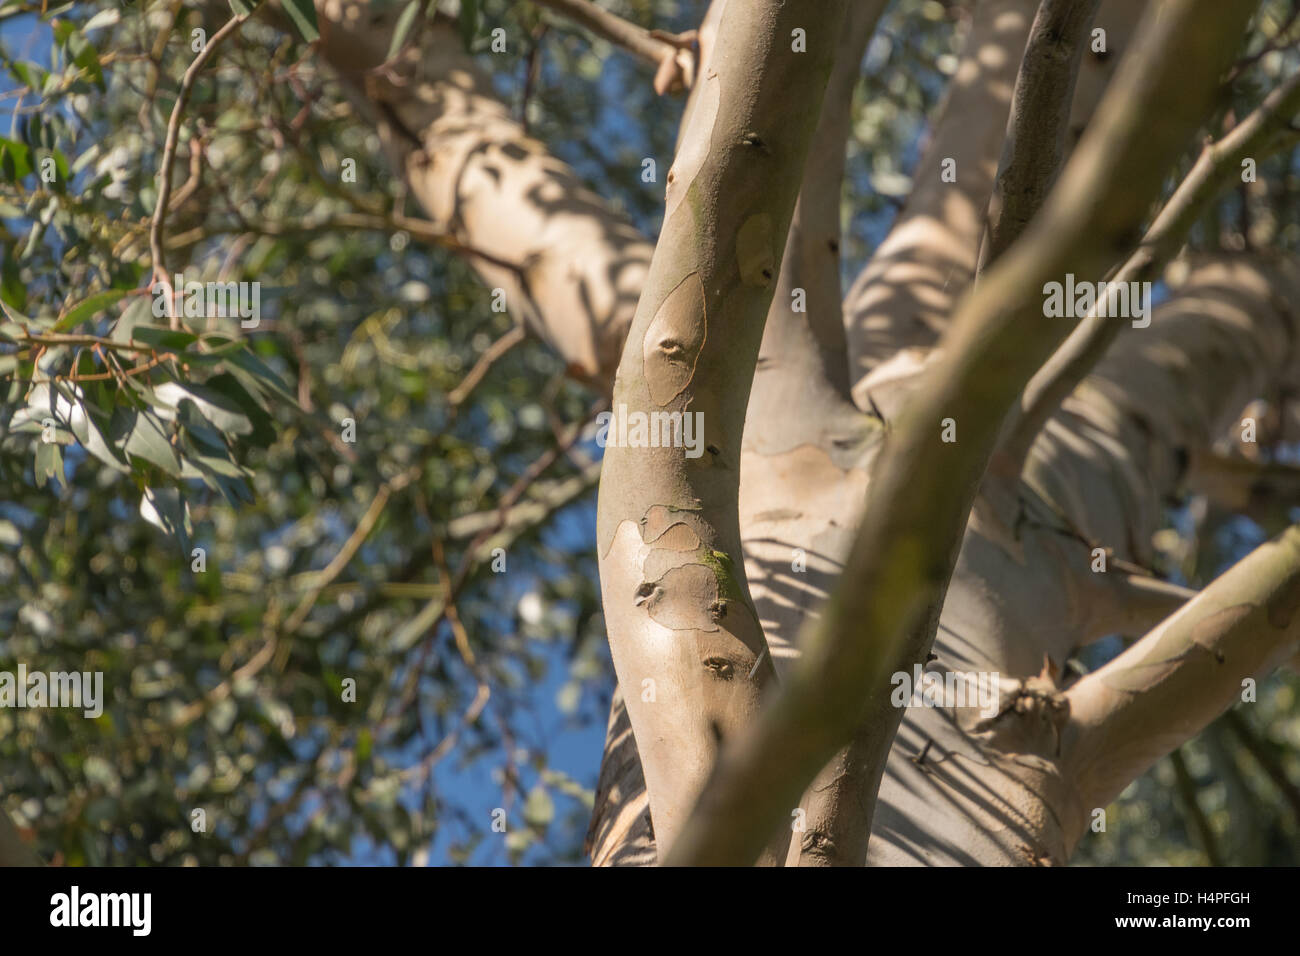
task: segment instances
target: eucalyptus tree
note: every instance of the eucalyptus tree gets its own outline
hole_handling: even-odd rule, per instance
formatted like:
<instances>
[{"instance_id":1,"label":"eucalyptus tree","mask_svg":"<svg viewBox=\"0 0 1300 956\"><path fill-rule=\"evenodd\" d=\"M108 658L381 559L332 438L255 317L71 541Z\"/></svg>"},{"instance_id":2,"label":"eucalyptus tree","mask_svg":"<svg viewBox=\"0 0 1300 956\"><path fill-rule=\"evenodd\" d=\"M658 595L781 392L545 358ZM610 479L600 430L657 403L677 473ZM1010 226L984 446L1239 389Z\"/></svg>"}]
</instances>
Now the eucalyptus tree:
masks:
<instances>
[{"instance_id":1,"label":"eucalyptus tree","mask_svg":"<svg viewBox=\"0 0 1300 956\"><path fill-rule=\"evenodd\" d=\"M1296 482L1298 30L1295 4L1241 0L714 1L703 9L660 2L156 2L131 5L3 3L0 15L49 48L50 68L8 50L14 132L3 141L5 468L5 658L106 670L111 701L103 719L0 712L5 806L20 831L0 833L0 852L103 861L329 861L374 852L404 860L573 859L586 811L593 863L1058 864L1071 860L1288 862L1297 844L1294 679L1270 676L1300 651ZM581 719L599 710L606 636L617 679L601 766L566 774L540 738L520 746L541 686Z\"/></svg>"}]
</instances>

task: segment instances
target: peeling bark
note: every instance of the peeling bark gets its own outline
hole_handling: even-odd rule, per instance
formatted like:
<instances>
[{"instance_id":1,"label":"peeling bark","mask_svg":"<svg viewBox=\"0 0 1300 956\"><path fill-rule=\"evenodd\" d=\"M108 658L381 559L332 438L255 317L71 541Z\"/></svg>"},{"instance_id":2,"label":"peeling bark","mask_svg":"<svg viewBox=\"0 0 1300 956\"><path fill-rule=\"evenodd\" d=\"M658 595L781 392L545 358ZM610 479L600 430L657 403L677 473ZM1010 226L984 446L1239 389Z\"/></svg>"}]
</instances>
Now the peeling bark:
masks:
<instances>
[{"instance_id":1,"label":"peeling bark","mask_svg":"<svg viewBox=\"0 0 1300 956\"><path fill-rule=\"evenodd\" d=\"M1234 47L1221 42L1223 34L1239 37L1251 13L1251 4L1171 0L1161 17L1145 20L1135 55L1124 64L1097 117L1034 225L966 301L956 317L940 363L887 438L872 475L865 517L841 580L815 630L803 641L801 661L756 726L721 752L714 779L682 833L670 862L749 863L794 788L809 780L863 720L873 720L879 740L890 740L901 716L884 693L891 674L925 659L972 500L963 490L977 485L1002 420L1022 385L1069 330L1043 323L1040 290L1047 281L1067 273L1102 274L1132 240L1144 209L1157 195L1165 174L1204 115ZM940 442L936 425L959 414L967 430L959 443ZM1185 75L1188 61L1205 65L1194 79ZM873 638L868 648L853 638L864 630ZM1157 108L1164 112L1161 124L1149 123Z\"/></svg>"},{"instance_id":2,"label":"peeling bark","mask_svg":"<svg viewBox=\"0 0 1300 956\"><path fill-rule=\"evenodd\" d=\"M667 852L711 769L718 743L744 729L758 709L760 694L776 674L745 580L737 512L741 437L754 367L813 126L822 97L845 4L827 4L816 21L791 5L769 0L724 8L715 46L699 80L696 103L669 176L665 220L613 389L615 414L681 413L703 420L703 455L689 458L685 447L631 447L620 439L606 447L598 513L598 547L606 621L614 661L640 751L660 858ZM792 51L791 36L796 27L807 31L807 53ZM780 834L769 850L773 863L782 858L788 834Z\"/></svg>"}]
</instances>

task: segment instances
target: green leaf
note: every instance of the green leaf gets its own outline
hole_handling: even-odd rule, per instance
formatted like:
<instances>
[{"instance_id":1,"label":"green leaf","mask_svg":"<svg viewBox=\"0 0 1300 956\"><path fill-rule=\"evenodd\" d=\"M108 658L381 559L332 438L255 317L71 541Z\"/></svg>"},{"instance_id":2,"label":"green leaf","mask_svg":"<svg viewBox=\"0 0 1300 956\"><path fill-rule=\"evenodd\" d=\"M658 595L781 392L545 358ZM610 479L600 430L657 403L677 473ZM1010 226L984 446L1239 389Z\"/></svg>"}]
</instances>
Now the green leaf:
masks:
<instances>
[{"instance_id":1,"label":"green leaf","mask_svg":"<svg viewBox=\"0 0 1300 956\"><path fill-rule=\"evenodd\" d=\"M175 330L165 327L150 325L135 325L130 331L132 342L147 345L156 349L179 351L184 349L197 340L197 336L191 333Z\"/></svg>"},{"instance_id":2,"label":"green leaf","mask_svg":"<svg viewBox=\"0 0 1300 956\"><path fill-rule=\"evenodd\" d=\"M296 408L299 407L295 396L290 393L287 387L271 369L250 351L244 350L225 357L228 365L243 372L258 384L273 392Z\"/></svg>"},{"instance_id":3,"label":"green leaf","mask_svg":"<svg viewBox=\"0 0 1300 956\"><path fill-rule=\"evenodd\" d=\"M136 326L142 322L146 323L151 313L150 300L144 297L140 297L127 306L116 322L110 337L113 341L128 344L132 341L132 333Z\"/></svg>"},{"instance_id":4,"label":"green leaf","mask_svg":"<svg viewBox=\"0 0 1300 956\"><path fill-rule=\"evenodd\" d=\"M262 406L244 387L234 374L223 373L207 380L205 384L208 389L219 393L228 399L242 411L252 423L253 429L246 439L260 447L268 447L274 442L276 435L272 418Z\"/></svg>"},{"instance_id":5,"label":"green leaf","mask_svg":"<svg viewBox=\"0 0 1300 956\"><path fill-rule=\"evenodd\" d=\"M34 324L33 321L26 316L12 308L6 303L0 301L0 309L9 320L15 330L21 332L23 327Z\"/></svg>"},{"instance_id":6,"label":"green leaf","mask_svg":"<svg viewBox=\"0 0 1300 956\"><path fill-rule=\"evenodd\" d=\"M20 312L26 308L27 302L26 286L22 281L19 269L11 254L3 254L0 264L0 300Z\"/></svg>"},{"instance_id":7,"label":"green leaf","mask_svg":"<svg viewBox=\"0 0 1300 956\"><path fill-rule=\"evenodd\" d=\"M173 488L146 488L140 501L140 513L146 520L178 539L183 551L188 552L189 536L188 506L178 490Z\"/></svg>"},{"instance_id":8,"label":"green leaf","mask_svg":"<svg viewBox=\"0 0 1300 956\"><path fill-rule=\"evenodd\" d=\"M458 16L458 24L460 35L466 51L470 51L472 44L478 33L479 10L477 0L461 0L460 12Z\"/></svg>"},{"instance_id":9,"label":"green leaf","mask_svg":"<svg viewBox=\"0 0 1300 956\"><path fill-rule=\"evenodd\" d=\"M0 137L0 170L6 180L16 183L31 173L31 151L26 145L19 142Z\"/></svg>"},{"instance_id":10,"label":"green leaf","mask_svg":"<svg viewBox=\"0 0 1300 956\"><path fill-rule=\"evenodd\" d=\"M230 6L233 12L237 16L246 17L252 14L255 8L260 4L261 0L230 0Z\"/></svg>"},{"instance_id":11,"label":"green leaf","mask_svg":"<svg viewBox=\"0 0 1300 956\"><path fill-rule=\"evenodd\" d=\"M71 309L55 323L54 332L64 332L70 329L122 299L129 294L129 290L119 289L112 289L91 296Z\"/></svg>"},{"instance_id":12,"label":"green leaf","mask_svg":"<svg viewBox=\"0 0 1300 956\"><path fill-rule=\"evenodd\" d=\"M179 477L181 470L180 462L168 439L168 429L153 411L125 409L119 406L114 412L111 424L112 441L131 458L139 458L157 465L173 477Z\"/></svg>"},{"instance_id":13,"label":"green leaf","mask_svg":"<svg viewBox=\"0 0 1300 956\"><path fill-rule=\"evenodd\" d=\"M313 0L282 0L282 4L286 13L294 23L300 33L307 42L313 42L320 37Z\"/></svg>"},{"instance_id":14,"label":"green leaf","mask_svg":"<svg viewBox=\"0 0 1300 956\"><path fill-rule=\"evenodd\" d=\"M390 60L394 58L401 48L407 37L418 13L422 0L410 0L398 18L390 43L386 59Z\"/></svg>"},{"instance_id":15,"label":"green leaf","mask_svg":"<svg viewBox=\"0 0 1300 956\"><path fill-rule=\"evenodd\" d=\"M178 409L183 402L192 402L203 417L221 432L240 435L252 433L253 424L234 402L220 393L192 383L181 384L174 381L157 386L154 390L155 397L171 410Z\"/></svg>"},{"instance_id":16,"label":"green leaf","mask_svg":"<svg viewBox=\"0 0 1300 956\"><path fill-rule=\"evenodd\" d=\"M221 458L209 455L197 455L192 459L201 467L218 475L233 478L242 479L249 476L250 472L227 458Z\"/></svg>"},{"instance_id":17,"label":"green leaf","mask_svg":"<svg viewBox=\"0 0 1300 956\"><path fill-rule=\"evenodd\" d=\"M201 414L194 402L182 401L181 406L177 411L177 421L182 426L184 439L201 453L213 453L228 456L226 441Z\"/></svg>"},{"instance_id":18,"label":"green leaf","mask_svg":"<svg viewBox=\"0 0 1300 956\"><path fill-rule=\"evenodd\" d=\"M75 33L69 38L68 49L74 64L87 72L91 79L100 90L106 90L102 69L96 48L80 34Z\"/></svg>"},{"instance_id":19,"label":"green leaf","mask_svg":"<svg viewBox=\"0 0 1300 956\"><path fill-rule=\"evenodd\" d=\"M81 445L93 456L114 470L123 473L130 473L130 468L125 458L111 445L105 440L99 422L87 411L83 418L79 416L73 423L73 431Z\"/></svg>"},{"instance_id":20,"label":"green leaf","mask_svg":"<svg viewBox=\"0 0 1300 956\"><path fill-rule=\"evenodd\" d=\"M19 81L33 92L39 95L43 88L46 72L34 63L22 62L12 62L10 66L10 71Z\"/></svg>"},{"instance_id":21,"label":"green leaf","mask_svg":"<svg viewBox=\"0 0 1300 956\"><path fill-rule=\"evenodd\" d=\"M41 441L37 448L35 464L35 479L38 487L43 487L49 478L54 477L62 484L66 486L63 470L62 454L60 445L54 442L48 442Z\"/></svg>"}]
</instances>

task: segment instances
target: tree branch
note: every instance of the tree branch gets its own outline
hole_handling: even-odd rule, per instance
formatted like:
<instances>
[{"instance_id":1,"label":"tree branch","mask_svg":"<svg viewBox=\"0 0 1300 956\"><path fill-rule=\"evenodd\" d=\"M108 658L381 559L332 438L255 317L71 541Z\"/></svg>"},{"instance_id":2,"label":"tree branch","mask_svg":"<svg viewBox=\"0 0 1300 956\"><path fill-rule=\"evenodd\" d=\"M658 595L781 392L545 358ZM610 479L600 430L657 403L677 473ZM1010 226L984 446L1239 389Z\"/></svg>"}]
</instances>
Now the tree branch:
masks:
<instances>
[{"instance_id":1,"label":"tree branch","mask_svg":"<svg viewBox=\"0 0 1300 956\"><path fill-rule=\"evenodd\" d=\"M1189 604L1103 667L1081 679L1067 691L1071 717L1062 745L1064 769L1078 787L1082 808L1104 806L1162 756L1192 738L1241 696L1246 678L1261 679L1300 649L1300 526L1294 526L1258 548L1204 588Z\"/></svg>"},{"instance_id":2,"label":"tree branch","mask_svg":"<svg viewBox=\"0 0 1300 956\"><path fill-rule=\"evenodd\" d=\"M741 732L757 710L760 693L775 678L771 655L748 592L739 530L738 499L742 431L758 353L805 161L843 21L844 0L821 4L816 14L780 0L748 0L723 9L715 50L669 176L664 224L618 372L613 409L628 424L634 416L685 416L704 448L687 449L683 440L633 444L611 423L602 472L597 531L603 601L612 655L640 751L661 859L703 784L719 740ZM774 839L769 861L783 857L788 833ZM792 49L793 30L806 30L806 53Z\"/></svg>"},{"instance_id":3,"label":"tree branch","mask_svg":"<svg viewBox=\"0 0 1300 956\"><path fill-rule=\"evenodd\" d=\"M874 470L863 521L842 578L816 627L803 642L803 655L789 681L753 727L721 752L713 777L668 859L670 863L739 864L751 863L806 784L865 719L875 727L873 762L878 779L902 713L889 702L890 675L925 660L973 498L1001 424L1022 386L1068 330L1043 320L1041 290L1046 281L1070 272L1088 275L1104 270L1124 248L1189 136L1202 120L1234 48L1222 38L1240 36L1255 5L1245 0L1171 0L1144 22L1135 51L1122 66L1095 120L1032 227L964 302L941 349L943 356L889 435ZM941 423L951 417L964 430L957 442L941 442Z\"/></svg>"},{"instance_id":4,"label":"tree branch","mask_svg":"<svg viewBox=\"0 0 1300 956\"><path fill-rule=\"evenodd\" d=\"M844 313L854 398L859 408L870 408L863 378L884 361L906 347L932 345L948 324L958 299L975 272L987 211L1005 138L1014 82L1038 0L977 0L961 57L929 144L913 176L914 186L894 225L844 297Z\"/></svg>"},{"instance_id":5,"label":"tree branch","mask_svg":"<svg viewBox=\"0 0 1300 956\"><path fill-rule=\"evenodd\" d=\"M172 328L179 327L179 316L175 314L173 292L165 261L163 237L171 194L173 161L178 142L181 121L195 82L203 67L226 38L237 31L249 15L243 14L235 16L214 33L184 73L168 124L160 167L158 193L150 231L150 246L154 277L164 288Z\"/></svg>"},{"instance_id":6,"label":"tree branch","mask_svg":"<svg viewBox=\"0 0 1300 956\"><path fill-rule=\"evenodd\" d=\"M880 0L862 0L849 6L814 137L765 329L745 424L741 472L741 531L751 592L779 675L796 660L798 637L808 619L814 617L846 555L850 539L847 529L861 507L867 466L883 431L880 423L853 406L849 392L843 320L839 249L842 184L853 97L860 79L863 54L886 4ZM861 812L860 791L875 784L863 776L862 747L850 745L830 762L804 796L786 864L804 866L863 865L871 823L870 814ZM792 575L792 558L804 554L805 569Z\"/></svg>"},{"instance_id":7,"label":"tree branch","mask_svg":"<svg viewBox=\"0 0 1300 956\"><path fill-rule=\"evenodd\" d=\"M1043 0L1034 20L1016 83L1011 110L1011 130L1008 136L991 208L985 256L980 271L999 258L1021 235L1046 198L1059 173L1066 155L1068 130L1077 73L1100 0Z\"/></svg>"},{"instance_id":8,"label":"tree branch","mask_svg":"<svg viewBox=\"0 0 1300 956\"><path fill-rule=\"evenodd\" d=\"M1262 160L1296 137L1283 129L1300 108L1300 74L1296 74L1270 93L1251 114L1218 142L1205 144L1195 164L1161 210L1137 248L1110 281L1117 283L1152 280L1183 242L1205 208L1240 174L1243 159ZM1090 314L1029 382L1002 444L1009 461L1023 463L1038 433L1064 400L1073 391L1106 352L1124 326L1121 320Z\"/></svg>"},{"instance_id":9,"label":"tree branch","mask_svg":"<svg viewBox=\"0 0 1300 956\"><path fill-rule=\"evenodd\" d=\"M655 88L657 93L671 92L692 86L695 72L694 34L674 35L659 31L651 31L631 23L587 0L533 0L536 4L562 14L580 24L593 33L626 50L656 68Z\"/></svg>"},{"instance_id":10,"label":"tree branch","mask_svg":"<svg viewBox=\"0 0 1300 956\"><path fill-rule=\"evenodd\" d=\"M1300 467L1281 461L1258 461L1211 451L1194 453L1187 477L1189 490L1207 495L1214 504L1231 512L1256 513L1268 505L1280 504L1291 507L1300 499Z\"/></svg>"},{"instance_id":11,"label":"tree branch","mask_svg":"<svg viewBox=\"0 0 1300 956\"><path fill-rule=\"evenodd\" d=\"M1113 621L1113 626L1120 628L1120 632L1126 636L1137 637L1178 610L1197 595L1197 591L1143 573L1124 570L1113 565L1119 562L1112 562L1112 567L1107 573L1107 583L1117 594L1122 595L1123 618Z\"/></svg>"},{"instance_id":12,"label":"tree branch","mask_svg":"<svg viewBox=\"0 0 1300 956\"><path fill-rule=\"evenodd\" d=\"M432 41L419 49L412 47L385 63L387 47L400 7L378 13L356 0L317 0L322 29L321 52L343 81L345 91L360 115L374 125L389 157L430 219L422 234L441 233L457 246L489 288L502 288L508 308L567 363L569 373L607 395L653 248L623 217L585 187L571 168L549 155L541 144L528 136L496 95L491 80L464 51L452 24L440 17L431 26Z\"/></svg>"}]
</instances>

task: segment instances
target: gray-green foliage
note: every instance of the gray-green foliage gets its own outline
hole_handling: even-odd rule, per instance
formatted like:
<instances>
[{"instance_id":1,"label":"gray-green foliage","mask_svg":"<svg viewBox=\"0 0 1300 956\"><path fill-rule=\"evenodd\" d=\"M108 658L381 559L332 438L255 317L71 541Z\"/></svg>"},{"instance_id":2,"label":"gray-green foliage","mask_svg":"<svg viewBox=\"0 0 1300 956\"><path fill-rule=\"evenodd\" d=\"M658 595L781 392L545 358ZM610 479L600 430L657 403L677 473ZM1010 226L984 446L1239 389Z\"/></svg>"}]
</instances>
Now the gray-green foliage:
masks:
<instances>
[{"instance_id":1,"label":"gray-green foliage","mask_svg":"<svg viewBox=\"0 0 1300 956\"><path fill-rule=\"evenodd\" d=\"M246 331L232 318L173 332L150 314L148 236L158 158L179 77L191 59L190 29L221 25L184 8L155 72L147 57L171 4L98 4L55 9L58 27L25 17L35 48L55 38L48 61L4 48L13 88L29 84L4 150L0 373L0 668L104 670L107 708L97 721L58 710L0 710L0 800L45 856L72 863L295 862L364 859L576 860L591 795L548 761L545 737L565 721L603 726L606 663L595 615L594 566L579 527L593 491L581 482L565 505L479 542L508 549L509 574L493 575L487 560L471 560L456 605L470 639L471 668L445 619L426 627L472 539L451 534L453 519L494 514L507 491L555 442L553 429L584 421L592 397L566 382L558 362L536 346L508 353L458 410L446 396L509 322L465 265L387 228L363 230L322 225L361 206L383 216L404 202L371 131L355 123L330 75L318 71L300 40L251 19L200 79L185 118L174 195L186 191L193 136L203 141L202 184L168 219L168 275L262 283L262 324ZM365 542L292 631L293 615L386 483L418 466L418 477L393 491ZM23 330L99 336L124 345L115 367L90 345L32 348ZM581 473L577 454L550 463L521 499ZM490 811L508 808L508 838L490 841ZM48 153L58 160L58 181L41 183L37 160ZM492 694L474 721L460 727L482 682ZM459 729L431 777L422 762ZM357 184L340 183L342 159L356 159ZM193 809L206 809L207 833L191 832ZM342 441L342 419L355 420L355 444ZM344 679L356 681L356 703L342 701ZM53 415L55 442L42 441L42 421ZM535 688L557 687L564 712ZM528 594L527 619L514 608Z\"/></svg>"}]
</instances>

